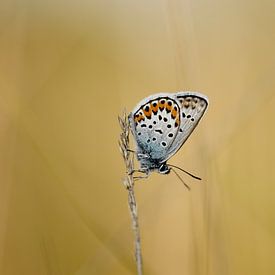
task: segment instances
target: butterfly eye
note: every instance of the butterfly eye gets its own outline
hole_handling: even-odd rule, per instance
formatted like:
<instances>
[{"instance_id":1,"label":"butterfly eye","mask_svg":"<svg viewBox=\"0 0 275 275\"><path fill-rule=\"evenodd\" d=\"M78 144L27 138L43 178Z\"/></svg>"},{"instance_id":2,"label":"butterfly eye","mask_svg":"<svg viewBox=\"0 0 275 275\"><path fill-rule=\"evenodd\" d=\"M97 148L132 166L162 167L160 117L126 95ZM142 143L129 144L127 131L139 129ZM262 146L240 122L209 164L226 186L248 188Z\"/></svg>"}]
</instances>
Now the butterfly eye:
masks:
<instances>
[{"instance_id":1,"label":"butterfly eye","mask_svg":"<svg viewBox=\"0 0 275 275\"><path fill-rule=\"evenodd\" d=\"M165 164L162 164L159 168L159 172L162 174L168 174L170 172L170 168Z\"/></svg>"}]
</instances>

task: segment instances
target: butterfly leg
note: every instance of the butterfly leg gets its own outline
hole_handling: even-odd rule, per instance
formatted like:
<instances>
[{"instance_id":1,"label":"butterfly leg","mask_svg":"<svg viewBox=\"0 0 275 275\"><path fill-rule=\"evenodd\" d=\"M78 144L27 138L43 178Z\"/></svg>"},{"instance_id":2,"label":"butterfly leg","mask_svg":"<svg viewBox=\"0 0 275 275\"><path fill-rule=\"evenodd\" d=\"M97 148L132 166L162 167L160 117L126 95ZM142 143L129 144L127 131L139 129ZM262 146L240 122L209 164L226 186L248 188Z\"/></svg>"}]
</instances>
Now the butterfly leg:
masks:
<instances>
[{"instance_id":1,"label":"butterfly leg","mask_svg":"<svg viewBox=\"0 0 275 275\"><path fill-rule=\"evenodd\" d=\"M145 167L141 168L137 170L134 170L133 173L141 173L144 175L140 176L142 175L138 176L134 176L132 177L136 180L143 179L145 179L149 177L149 170Z\"/></svg>"},{"instance_id":2,"label":"butterfly leg","mask_svg":"<svg viewBox=\"0 0 275 275\"><path fill-rule=\"evenodd\" d=\"M129 149L127 149L127 151L132 153L136 153L136 151Z\"/></svg>"},{"instance_id":3,"label":"butterfly leg","mask_svg":"<svg viewBox=\"0 0 275 275\"><path fill-rule=\"evenodd\" d=\"M140 172L138 173L143 173L148 175L149 174L147 169L135 169L133 170L127 174L129 175L133 175L135 173Z\"/></svg>"},{"instance_id":4,"label":"butterfly leg","mask_svg":"<svg viewBox=\"0 0 275 275\"><path fill-rule=\"evenodd\" d=\"M147 174L143 176L139 176L133 177L134 181L140 180L143 179L147 179L149 176L149 174Z\"/></svg>"}]
</instances>

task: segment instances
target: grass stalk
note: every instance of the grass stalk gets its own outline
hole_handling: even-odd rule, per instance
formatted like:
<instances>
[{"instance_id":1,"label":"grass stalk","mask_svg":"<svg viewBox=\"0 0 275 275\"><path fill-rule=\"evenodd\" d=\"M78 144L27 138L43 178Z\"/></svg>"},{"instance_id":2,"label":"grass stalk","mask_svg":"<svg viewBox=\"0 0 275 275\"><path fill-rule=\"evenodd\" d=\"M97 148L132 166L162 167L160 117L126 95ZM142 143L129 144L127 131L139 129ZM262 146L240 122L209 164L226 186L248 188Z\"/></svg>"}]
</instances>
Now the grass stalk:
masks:
<instances>
[{"instance_id":1,"label":"grass stalk","mask_svg":"<svg viewBox=\"0 0 275 275\"><path fill-rule=\"evenodd\" d=\"M130 212L133 230L134 234L135 254L135 260L137 268L137 275L143 275L143 269L141 249L141 242L139 226L138 219L138 212L134 189L134 179L133 175L134 167L134 156L129 147L129 140L130 126L128 118L125 110L120 118L120 116L118 117L119 123L122 131L120 135L119 143L119 147L125 163L126 171L126 176L123 181L124 186L128 192L128 204Z\"/></svg>"}]
</instances>

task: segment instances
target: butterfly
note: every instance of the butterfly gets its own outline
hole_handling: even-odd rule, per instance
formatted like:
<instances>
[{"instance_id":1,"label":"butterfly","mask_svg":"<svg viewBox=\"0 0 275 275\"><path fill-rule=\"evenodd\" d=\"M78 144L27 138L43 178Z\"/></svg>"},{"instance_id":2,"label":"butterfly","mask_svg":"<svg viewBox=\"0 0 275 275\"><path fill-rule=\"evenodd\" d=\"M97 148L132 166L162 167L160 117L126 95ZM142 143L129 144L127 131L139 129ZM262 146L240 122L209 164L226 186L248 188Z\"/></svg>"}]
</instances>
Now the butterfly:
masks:
<instances>
[{"instance_id":1,"label":"butterfly","mask_svg":"<svg viewBox=\"0 0 275 275\"><path fill-rule=\"evenodd\" d=\"M161 93L152 95L140 101L130 114L128 118L130 123L130 127L136 144L136 152L137 158L140 164L140 170L148 175L151 171L156 171L162 174L168 174L173 166L166 162L178 151L188 138L196 127L206 110L208 105L208 97L198 92L183 91L174 93Z\"/></svg>"}]
</instances>

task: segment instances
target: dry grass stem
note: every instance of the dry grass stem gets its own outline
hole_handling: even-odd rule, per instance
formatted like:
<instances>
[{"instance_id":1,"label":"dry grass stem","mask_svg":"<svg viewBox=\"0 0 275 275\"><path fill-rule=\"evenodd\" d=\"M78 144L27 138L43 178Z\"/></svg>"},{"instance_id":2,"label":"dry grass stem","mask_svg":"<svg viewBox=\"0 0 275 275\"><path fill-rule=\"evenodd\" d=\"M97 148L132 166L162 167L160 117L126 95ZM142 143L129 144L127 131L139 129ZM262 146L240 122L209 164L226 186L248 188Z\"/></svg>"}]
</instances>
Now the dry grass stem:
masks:
<instances>
[{"instance_id":1,"label":"dry grass stem","mask_svg":"<svg viewBox=\"0 0 275 275\"><path fill-rule=\"evenodd\" d=\"M135 258L137 267L137 271L138 275L143 275L142 261L141 248L141 243L139 227L137 205L134 190L134 179L133 175L134 167L134 157L129 148L129 137L130 127L128 118L125 111L124 111L121 117L119 116L118 118L122 132L121 131L119 142L119 147L125 163L126 169L126 176L123 182L124 185L128 191L128 203L130 211L135 240Z\"/></svg>"}]
</instances>

